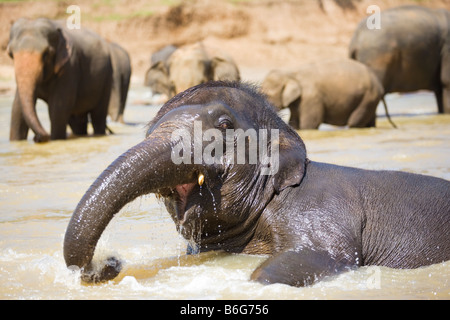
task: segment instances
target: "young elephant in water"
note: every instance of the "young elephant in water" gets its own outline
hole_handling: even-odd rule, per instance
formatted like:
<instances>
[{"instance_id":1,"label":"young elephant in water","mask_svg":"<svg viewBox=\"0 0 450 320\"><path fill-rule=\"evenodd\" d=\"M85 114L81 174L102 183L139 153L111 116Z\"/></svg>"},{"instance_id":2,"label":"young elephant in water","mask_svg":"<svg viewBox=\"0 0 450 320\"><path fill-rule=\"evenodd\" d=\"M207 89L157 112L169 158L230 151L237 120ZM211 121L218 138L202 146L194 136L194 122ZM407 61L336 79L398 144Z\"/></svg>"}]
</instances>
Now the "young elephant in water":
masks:
<instances>
[{"instance_id":1,"label":"young elephant in water","mask_svg":"<svg viewBox=\"0 0 450 320\"><path fill-rule=\"evenodd\" d=\"M376 120L376 109L384 94L384 89L375 75L368 67L356 61L348 59L341 59L305 65L294 72L283 72L275 69L267 75L262 84L263 91L267 94L269 101L279 109L290 108L291 115L289 123L296 129L317 129L323 123L340 126L357 127L374 127ZM383 101L388 119L390 119L385 102Z\"/></svg>"},{"instance_id":2,"label":"young elephant in water","mask_svg":"<svg viewBox=\"0 0 450 320\"><path fill-rule=\"evenodd\" d=\"M112 257L101 271L92 271L92 260L97 242L108 223L123 206L140 195L155 193L162 196L179 232L196 246L195 251L222 250L235 253L266 254L271 256L253 272L251 278L262 283L283 283L295 286L305 286L321 279L359 266L376 265L398 268L414 268L450 260L450 182L438 178L396 171L372 171L314 162L307 159L305 146L298 134L281 120L266 99L252 87L238 82L210 82L189 89L168 101L150 123L146 138L114 161L97 179L83 197L74 212L66 233L64 243L64 256L67 265L81 267L85 281L98 281L112 279L120 272L120 263Z\"/></svg>"}]
</instances>

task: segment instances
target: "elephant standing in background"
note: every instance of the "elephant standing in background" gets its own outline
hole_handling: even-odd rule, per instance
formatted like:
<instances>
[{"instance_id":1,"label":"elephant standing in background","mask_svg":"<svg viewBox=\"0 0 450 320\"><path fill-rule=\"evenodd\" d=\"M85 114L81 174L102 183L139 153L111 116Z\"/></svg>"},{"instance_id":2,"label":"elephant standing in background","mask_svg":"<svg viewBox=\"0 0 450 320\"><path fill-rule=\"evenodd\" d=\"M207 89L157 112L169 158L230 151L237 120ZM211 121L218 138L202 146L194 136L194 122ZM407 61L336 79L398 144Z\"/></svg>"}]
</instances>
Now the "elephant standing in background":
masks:
<instances>
[{"instance_id":1,"label":"elephant standing in background","mask_svg":"<svg viewBox=\"0 0 450 320\"><path fill-rule=\"evenodd\" d=\"M371 68L380 80L386 93L397 92L410 92L420 90L430 90L434 92L437 101L439 113L450 113L450 12L444 9L431 9L419 6L403 6L383 11L380 16L381 29L369 29L366 24L367 18L360 22L354 34L349 47L350 57L365 64Z\"/></svg>"},{"instance_id":2,"label":"elephant standing in background","mask_svg":"<svg viewBox=\"0 0 450 320\"><path fill-rule=\"evenodd\" d=\"M126 50L116 43L109 43L110 48L111 60L113 71L113 78L111 94L108 110L108 113L113 121L124 123L123 116L130 83L131 73L131 64L129 55Z\"/></svg>"},{"instance_id":3,"label":"elephant standing in background","mask_svg":"<svg viewBox=\"0 0 450 320\"><path fill-rule=\"evenodd\" d=\"M208 47L199 42L193 44L184 46L173 51L168 54L167 60L161 60L151 66L146 75L146 83L151 87L153 92L164 94L169 98L193 86L212 80L222 80L235 81L240 80L240 74L237 66L231 57L216 48Z\"/></svg>"},{"instance_id":4,"label":"elephant standing in background","mask_svg":"<svg viewBox=\"0 0 450 320\"><path fill-rule=\"evenodd\" d=\"M267 95L270 102L280 110L284 108L289 108L291 113L289 124L296 129L317 129L321 123L325 123L338 126L361 127L375 127L377 105L383 97L384 90L376 77L364 64L348 59L343 59L305 65L296 71L292 72L271 71L263 81L262 88Z\"/></svg>"},{"instance_id":5,"label":"elephant standing in background","mask_svg":"<svg viewBox=\"0 0 450 320\"><path fill-rule=\"evenodd\" d=\"M35 142L43 142L58 139L65 139L68 123L75 135L87 135L88 115L90 115L95 134L104 136L106 129L106 120L111 92L112 80L112 67L108 43L95 33L85 29L77 30L71 30L67 29L64 21L55 21L44 18L30 20L22 18L16 21L11 28L7 52L14 61L14 66L17 86L16 95L13 103L11 119L10 140L25 140L30 127L35 134ZM36 114L35 105L38 98L43 100L48 104L51 129L50 136L42 126Z\"/></svg>"}]
</instances>

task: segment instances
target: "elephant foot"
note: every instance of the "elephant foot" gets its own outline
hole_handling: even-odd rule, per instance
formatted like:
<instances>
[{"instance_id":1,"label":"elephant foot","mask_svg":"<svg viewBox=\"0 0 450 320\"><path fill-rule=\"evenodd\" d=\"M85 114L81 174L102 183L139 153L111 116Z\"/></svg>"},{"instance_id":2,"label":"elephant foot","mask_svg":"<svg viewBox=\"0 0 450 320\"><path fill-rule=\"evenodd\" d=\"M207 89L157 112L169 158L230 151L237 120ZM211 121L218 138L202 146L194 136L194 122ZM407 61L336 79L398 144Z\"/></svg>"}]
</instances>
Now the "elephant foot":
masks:
<instances>
[{"instance_id":1,"label":"elephant foot","mask_svg":"<svg viewBox=\"0 0 450 320\"><path fill-rule=\"evenodd\" d=\"M85 268L81 276L81 280L86 283L94 283L94 284L108 281L114 279L120 272L122 268L122 264L121 261L114 257L109 257L105 262L105 264L101 270L93 270L92 264Z\"/></svg>"},{"instance_id":2,"label":"elephant foot","mask_svg":"<svg viewBox=\"0 0 450 320\"><path fill-rule=\"evenodd\" d=\"M34 138L34 142L39 143L44 143L50 141L50 136L47 134L43 135L45 134L36 134Z\"/></svg>"}]
</instances>

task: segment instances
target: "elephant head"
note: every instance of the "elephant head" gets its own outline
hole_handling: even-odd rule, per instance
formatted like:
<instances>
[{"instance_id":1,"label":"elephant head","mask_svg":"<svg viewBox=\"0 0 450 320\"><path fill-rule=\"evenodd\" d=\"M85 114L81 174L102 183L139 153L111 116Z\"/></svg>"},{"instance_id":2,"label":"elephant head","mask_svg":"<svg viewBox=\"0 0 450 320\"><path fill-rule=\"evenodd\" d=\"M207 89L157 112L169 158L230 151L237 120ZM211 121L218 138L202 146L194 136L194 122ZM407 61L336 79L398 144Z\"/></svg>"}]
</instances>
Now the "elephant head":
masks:
<instances>
[{"instance_id":1,"label":"elephant head","mask_svg":"<svg viewBox=\"0 0 450 320\"><path fill-rule=\"evenodd\" d=\"M212 79L212 75L211 62L202 43L197 43L180 48L173 53L169 59L169 78L175 89L175 93L179 93L193 86L204 83Z\"/></svg>"},{"instance_id":2,"label":"elephant head","mask_svg":"<svg viewBox=\"0 0 450 320\"><path fill-rule=\"evenodd\" d=\"M12 27L10 33L10 38L7 50L8 54L14 61L14 65L18 94L22 108L22 113L27 124L35 133L35 139L38 143L49 139L49 135L42 126L37 116L35 108L36 96L36 89L39 84L48 81L55 75L62 71L63 66L69 61L72 49L70 41L65 37L64 32L60 26L55 25L52 21L43 18L34 20L20 19L15 22ZM15 137L11 137L13 141Z\"/></svg>"},{"instance_id":3,"label":"elephant head","mask_svg":"<svg viewBox=\"0 0 450 320\"><path fill-rule=\"evenodd\" d=\"M164 94L171 97L189 88L212 80L219 81L240 81L240 76L238 68L232 58L215 48L205 46L203 43L199 42L179 48L171 46L161 49L162 54L169 49L170 54L164 57L164 59L152 61L152 65L145 75L145 85L151 87L153 92Z\"/></svg>"},{"instance_id":4,"label":"elephant head","mask_svg":"<svg viewBox=\"0 0 450 320\"><path fill-rule=\"evenodd\" d=\"M150 87L153 93L160 94L164 94L168 97L171 97L175 95L174 89L172 84L170 83L168 61L170 57L177 49L177 47L173 45L168 45L159 50L152 54L151 59L151 66L146 72L144 84Z\"/></svg>"},{"instance_id":5,"label":"elephant head","mask_svg":"<svg viewBox=\"0 0 450 320\"><path fill-rule=\"evenodd\" d=\"M219 249L231 252L267 253L272 250L259 243L248 245L254 235L257 220L275 194L290 186L299 184L303 177L306 160L306 150L300 137L276 115L275 111L265 98L251 86L237 82L208 82L179 94L166 103L151 122L145 139L115 160L97 179L82 198L75 210L68 226L64 241L64 255L67 266L75 265L84 270L83 276L86 281L108 280L116 276L120 269L116 259L111 259L100 272L92 272L92 260L97 242L108 223L125 204L142 195L152 193L160 195L179 232L201 252Z\"/></svg>"},{"instance_id":6,"label":"elephant head","mask_svg":"<svg viewBox=\"0 0 450 320\"><path fill-rule=\"evenodd\" d=\"M145 85L150 87L154 94L163 94L167 96L167 97L171 97L175 95L175 90L174 86L169 77L169 71L168 67L164 61L158 61L152 65L146 73L145 80Z\"/></svg>"},{"instance_id":7,"label":"elephant head","mask_svg":"<svg viewBox=\"0 0 450 320\"><path fill-rule=\"evenodd\" d=\"M289 107L289 105L298 99L300 99L302 95L302 90L301 86L297 80L292 76L287 73L282 72L274 70L269 73L264 80L262 84L262 91L266 94L269 101L280 110Z\"/></svg>"}]
</instances>

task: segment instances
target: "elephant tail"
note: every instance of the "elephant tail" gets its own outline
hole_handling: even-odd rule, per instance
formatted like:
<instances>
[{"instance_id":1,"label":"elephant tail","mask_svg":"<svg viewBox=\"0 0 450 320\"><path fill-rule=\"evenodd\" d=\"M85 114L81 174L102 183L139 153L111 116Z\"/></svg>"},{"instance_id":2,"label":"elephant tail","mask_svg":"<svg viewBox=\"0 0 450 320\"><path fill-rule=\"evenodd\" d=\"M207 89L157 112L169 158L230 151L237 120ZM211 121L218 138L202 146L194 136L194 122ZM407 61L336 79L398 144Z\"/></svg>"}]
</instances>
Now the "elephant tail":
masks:
<instances>
[{"instance_id":1,"label":"elephant tail","mask_svg":"<svg viewBox=\"0 0 450 320\"><path fill-rule=\"evenodd\" d=\"M391 124L393 127L397 129L397 126L396 125L392 120L388 111L387 105L385 99L383 95L382 99L383 105L385 110L386 116L388 120Z\"/></svg>"},{"instance_id":2,"label":"elephant tail","mask_svg":"<svg viewBox=\"0 0 450 320\"><path fill-rule=\"evenodd\" d=\"M106 130L112 135L115 133L107 126L106 125Z\"/></svg>"},{"instance_id":3,"label":"elephant tail","mask_svg":"<svg viewBox=\"0 0 450 320\"><path fill-rule=\"evenodd\" d=\"M356 48L355 48L351 46L349 50L349 58L355 60L357 60Z\"/></svg>"}]
</instances>

